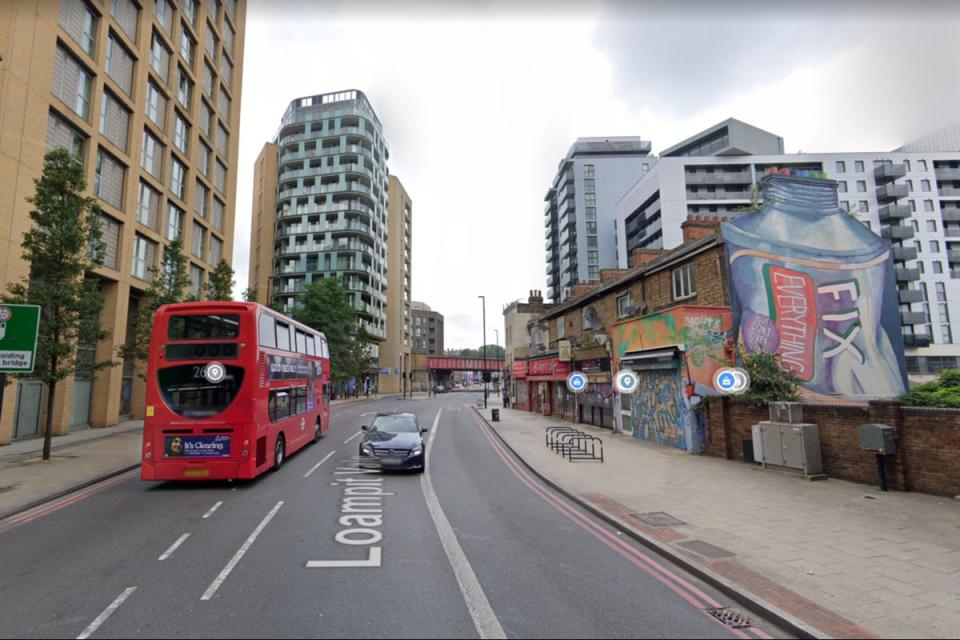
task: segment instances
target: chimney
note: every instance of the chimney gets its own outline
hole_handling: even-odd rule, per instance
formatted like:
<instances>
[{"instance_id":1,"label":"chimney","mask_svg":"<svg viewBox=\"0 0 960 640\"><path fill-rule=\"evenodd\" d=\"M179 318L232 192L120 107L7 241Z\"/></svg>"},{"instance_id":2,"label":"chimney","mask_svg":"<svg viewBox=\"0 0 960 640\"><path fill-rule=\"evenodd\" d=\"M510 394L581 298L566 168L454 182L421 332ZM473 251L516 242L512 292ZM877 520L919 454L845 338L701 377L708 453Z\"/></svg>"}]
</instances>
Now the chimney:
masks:
<instances>
[{"instance_id":1,"label":"chimney","mask_svg":"<svg viewBox=\"0 0 960 640\"><path fill-rule=\"evenodd\" d=\"M630 272L630 269L600 269L600 283L603 284L613 281Z\"/></svg>"},{"instance_id":2,"label":"chimney","mask_svg":"<svg viewBox=\"0 0 960 640\"><path fill-rule=\"evenodd\" d=\"M540 290L531 290L528 299L528 304L536 304L543 305L543 299Z\"/></svg>"},{"instance_id":3,"label":"chimney","mask_svg":"<svg viewBox=\"0 0 960 640\"><path fill-rule=\"evenodd\" d=\"M702 237L715 233L719 235L721 223L730 218L725 217L689 215L686 221L681 224L681 228L683 236L683 243L688 244Z\"/></svg>"},{"instance_id":4,"label":"chimney","mask_svg":"<svg viewBox=\"0 0 960 640\"><path fill-rule=\"evenodd\" d=\"M576 281L572 285L569 297L568 295L568 300L578 298L600 287L601 282L582 282Z\"/></svg>"},{"instance_id":5,"label":"chimney","mask_svg":"<svg viewBox=\"0 0 960 640\"><path fill-rule=\"evenodd\" d=\"M638 248L633 251L630 256L630 264L631 268L636 268L644 266L660 256L665 254L667 250L657 249L650 249Z\"/></svg>"}]
</instances>

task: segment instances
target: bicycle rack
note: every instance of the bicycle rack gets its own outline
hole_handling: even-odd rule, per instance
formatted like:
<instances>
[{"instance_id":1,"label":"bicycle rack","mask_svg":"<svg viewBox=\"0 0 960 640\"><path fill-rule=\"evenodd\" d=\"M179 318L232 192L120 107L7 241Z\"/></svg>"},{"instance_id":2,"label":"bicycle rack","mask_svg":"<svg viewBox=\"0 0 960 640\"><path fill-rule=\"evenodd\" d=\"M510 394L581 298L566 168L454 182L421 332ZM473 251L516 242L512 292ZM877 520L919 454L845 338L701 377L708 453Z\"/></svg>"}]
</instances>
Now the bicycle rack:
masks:
<instances>
[{"instance_id":1,"label":"bicycle rack","mask_svg":"<svg viewBox=\"0 0 960 640\"><path fill-rule=\"evenodd\" d=\"M571 427L563 426L555 426L546 428L545 439L546 446L571 462L575 460L595 460L604 461L603 444L601 439Z\"/></svg>"}]
</instances>

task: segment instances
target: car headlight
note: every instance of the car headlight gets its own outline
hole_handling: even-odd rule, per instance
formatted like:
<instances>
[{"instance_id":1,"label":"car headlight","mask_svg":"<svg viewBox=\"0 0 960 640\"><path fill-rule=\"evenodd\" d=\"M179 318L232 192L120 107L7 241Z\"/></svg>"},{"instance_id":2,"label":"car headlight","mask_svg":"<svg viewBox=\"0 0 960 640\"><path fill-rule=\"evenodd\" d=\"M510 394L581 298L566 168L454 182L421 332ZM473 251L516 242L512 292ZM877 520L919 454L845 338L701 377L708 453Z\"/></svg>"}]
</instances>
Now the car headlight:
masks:
<instances>
[{"instance_id":1,"label":"car headlight","mask_svg":"<svg viewBox=\"0 0 960 640\"><path fill-rule=\"evenodd\" d=\"M373 455L374 453L373 449L370 445L366 444L362 444L361 447L361 451L365 454L369 455Z\"/></svg>"},{"instance_id":2,"label":"car headlight","mask_svg":"<svg viewBox=\"0 0 960 640\"><path fill-rule=\"evenodd\" d=\"M415 448L411 450L411 454L409 455L417 456L415 455L420 455L423 451L423 450L422 446Z\"/></svg>"}]
</instances>

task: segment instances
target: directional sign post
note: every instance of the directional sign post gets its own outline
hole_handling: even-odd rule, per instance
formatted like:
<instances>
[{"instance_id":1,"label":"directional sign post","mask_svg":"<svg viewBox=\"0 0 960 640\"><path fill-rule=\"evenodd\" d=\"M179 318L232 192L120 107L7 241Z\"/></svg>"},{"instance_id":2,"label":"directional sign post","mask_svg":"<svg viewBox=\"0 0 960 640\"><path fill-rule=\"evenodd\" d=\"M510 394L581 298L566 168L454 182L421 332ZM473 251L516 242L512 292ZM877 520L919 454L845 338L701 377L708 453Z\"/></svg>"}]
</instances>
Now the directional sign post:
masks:
<instances>
[{"instance_id":1,"label":"directional sign post","mask_svg":"<svg viewBox=\"0 0 960 640\"><path fill-rule=\"evenodd\" d=\"M6 305L0 304L0 373L30 373L34 369L39 323L40 307L35 305Z\"/></svg>"},{"instance_id":2,"label":"directional sign post","mask_svg":"<svg viewBox=\"0 0 960 640\"><path fill-rule=\"evenodd\" d=\"M580 393L587 387L587 380L584 374L579 372L572 372L567 379L567 385L569 389L575 393Z\"/></svg>"}]
</instances>

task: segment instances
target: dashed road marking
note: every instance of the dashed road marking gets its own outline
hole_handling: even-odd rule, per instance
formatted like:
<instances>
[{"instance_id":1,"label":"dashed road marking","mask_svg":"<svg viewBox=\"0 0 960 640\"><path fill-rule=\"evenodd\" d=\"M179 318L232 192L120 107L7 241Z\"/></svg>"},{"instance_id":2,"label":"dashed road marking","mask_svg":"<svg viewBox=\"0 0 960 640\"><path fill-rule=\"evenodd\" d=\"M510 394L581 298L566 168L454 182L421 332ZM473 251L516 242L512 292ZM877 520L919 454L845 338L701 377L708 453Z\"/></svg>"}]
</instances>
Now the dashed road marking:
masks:
<instances>
[{"instance_id":1,"label":"dashed road marking","mask_svg":"<svg viewBox=\"0 0 960 640\"><path fill-rule=\"evenodd\" d=\"M175 550L192 534L189 533L185 533L166 550L158 559L158 561L163 561L172 555Z\"/></svg>"},{"instance_id":2,"label":"dashed road marking","mask_svg":"<svg viewBox=\"0 0 960 640\"><path fill-rule=\"evenodd\" d=\"M77 638L77 640L84 640L94 633L123 603L138 587L128 587L106 608Z\"/></svg>"}]
</instances>

